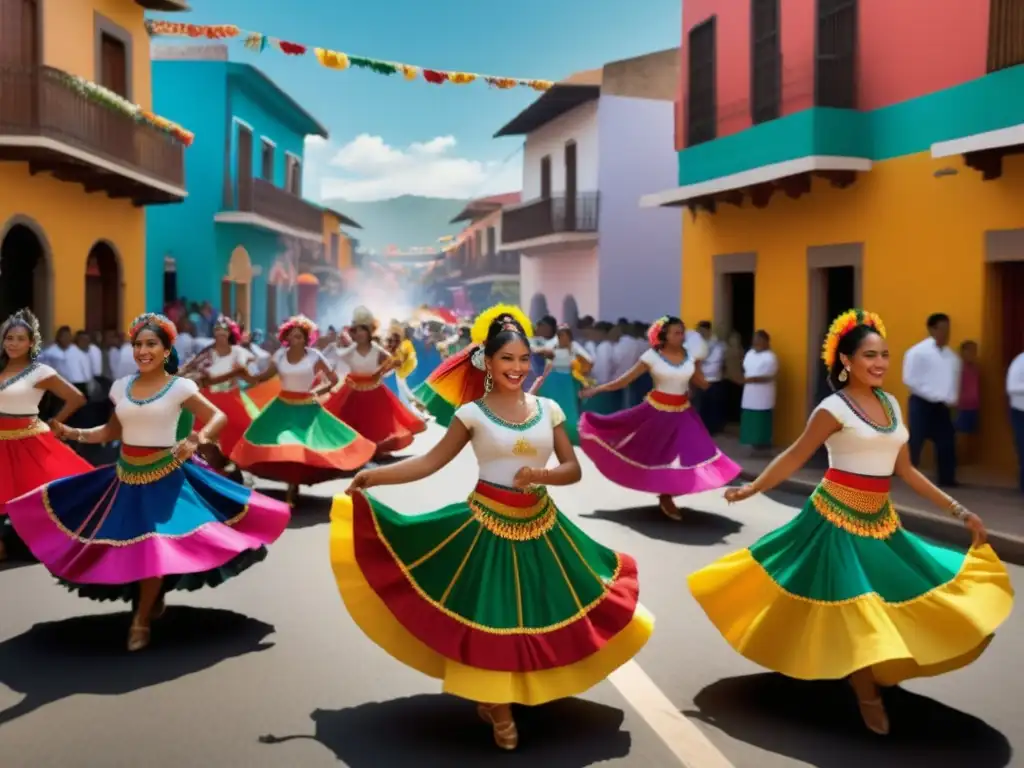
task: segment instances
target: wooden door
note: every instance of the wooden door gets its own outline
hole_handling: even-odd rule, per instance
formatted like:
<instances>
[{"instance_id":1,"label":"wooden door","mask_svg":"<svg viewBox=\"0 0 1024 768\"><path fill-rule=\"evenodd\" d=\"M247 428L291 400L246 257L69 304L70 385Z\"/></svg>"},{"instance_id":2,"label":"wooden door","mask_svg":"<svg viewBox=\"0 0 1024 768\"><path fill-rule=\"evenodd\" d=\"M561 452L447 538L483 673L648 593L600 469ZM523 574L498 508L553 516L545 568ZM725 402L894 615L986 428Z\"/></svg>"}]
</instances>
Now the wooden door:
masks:
<instances>
[{"instance_id":1,"label":"wooden door","mask_svg":"<svg viewBox=\"0 0 1024 768\"><path fill-rule=\"evenodd\" d=\"M272 283L268 283L267 287L266 326L266 336L269 338L276 334L278 324L277 313L277 286Z\"/></svg>"},{"instance_id":2,"label":"wooden door","mask_svg":"<svg viewBox=\"0 0 1024 768\"><path fill-rule=\"evenodd\" d=\"M221 286L220 313L228 317L233 317L233 312L234 284L228 278L223 278Z\"/></svg>"},{"instance_id":3,"label":"wooden door","mask_svg":"<svg viewBox=\"0 0 1024 768\"><path fill-rule=\"evenodd\" d=\"M541 158L540 177L540 198L547 199L551 197L551 160L550 156L545 156Z\"/></svg>"},{"instance_id":4,"label":"wooden door","mask_svg":"<svg viewBox=\"0 0 1024 768\"><path fill-rule=\"evenodd\" d=\"M1008 262L998 265L1002 310L1002 368L1004 372L1015 357L1024 351L1024 303L1020 297L1024 296L1024 261Z\"/></svg>"},{"instance_id":5,"label":"wooden door","mask_svg":"<svg viewBox=\"0 0 1024 768\"><path fill-rule=\"evenodd\" d=\"M251 130L245 126L238 124L237 129L236 166L237 202L237 209L241 211L253 211L253 138Z\"/></svg>"},{"instance_id":6,"label":"wooden door","mask_svg":"<svg viewBox=\"0 0 1024 768\"><path fill-rule=\"evenodd\" d=\"M0 0L0 115L6 116L8 124L33 125L36 121L37 103L36 99L39 57L39 13L38 0Z\"/></svg>"},{"instance_id":7,"label":"wooden door","mask_svg":"<svg viewBox=\"0 0 1024 768\"><path fill-rule=\"evenodd\" d=\"M565 146L564 164L565 168L565 231L577 231L577 200L578 196L577 181L577 144L573 141L568 141Z\"/></svg>"}]
</instances>

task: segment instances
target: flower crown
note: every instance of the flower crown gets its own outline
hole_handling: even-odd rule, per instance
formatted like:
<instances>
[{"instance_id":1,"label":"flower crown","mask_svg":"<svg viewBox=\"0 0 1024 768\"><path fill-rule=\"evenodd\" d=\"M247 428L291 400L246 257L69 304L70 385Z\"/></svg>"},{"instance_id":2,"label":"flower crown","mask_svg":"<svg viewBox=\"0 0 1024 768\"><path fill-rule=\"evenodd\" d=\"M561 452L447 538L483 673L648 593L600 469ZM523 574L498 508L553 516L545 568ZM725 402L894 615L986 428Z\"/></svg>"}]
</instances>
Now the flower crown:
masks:
<instances>
[{"instance_id":1,"label":"flower crown","mask_svg":"<svg viewBox=\"0 0 1024 768\"><path fill-rule=\"evenodd\" d=\"M228 331L232 342L237 344L241 339L242 334L240 326L229 317L223 315L219 315L213 329L224 329Z\"/></svg>"},{"instance_id":2,"label":"flower crown","mask_svg":"<svg viewBox=\"0 0 1024 768\"><path fill-rule=\"evenodd\" d=\"M517 331L521 328L527 337L533 336L532 323L519 307L506 304L500 304L486 310L479 314L471 328L471 338L473 342L482 343L486 341L492 324L499 320L502 324L502 330L513 330Z\"/></svg>"},{"instance_id":3,"label":"flower crown","mask_svg":"<svg viewBox=\"0 0 1024 768\"><path fill-rule=\"evenodd\" d=\"M654 321L649 327L647 331L647 338L649 345L653 348L657 348L662 343L660 337L663 330L669 319L669 316L665 315Z\"/></svg>"},{"instance_id":4,"label":"flower crown","mask_svg":"<svg viewBox=\"0 0 1024 768\"><path fill-rule=\"evenodd\" d=\"M143 313L134 319L131 324L129 330L129 336L133 341L136 336L144 327L149 326L159 327L167 336L172 345L177 338L178 332L176 326L171 320L162 314L154 313Z\"/></svg>"},{"instance_id":5,"label":"flower crown","mask_svg":"<svg viewBox=\"0 0 1024 768\"><path fill-rule=\"evenodd\" d=\"M32 343L29 354L30 359L34 360L41 353L42 337L39 321L29 309L23 309L16 312L6 319L0 327L0 340L2 340L13 327L24 327L29 333Z\"/></svg>"},{"instance_id":6,"label":"flower crown","mask_svg":"<svg viewBox=\"0 0 1024 768\"><path fill-rule=\"evenodd\" d=\"M877 332L882 338L886 338L886 329L879 315L859 309L851 309L838 316L832 323L825 337L822 349L821 358L827 368L831 369L837 358L837 352L840 341L848 333L858 326L863 325L871 328Z\"/></svg>"},{"instance_id":7,"label":"flower crown","mask_svg":"<svg viewBox=\"0 0 1024 768\"><path fill-rule=\"evenodd\" d=\"M319 330L317 325L309 318L300 314L290 318L279 327L277 335L280 342L284 343L288 335L294 328L300 328L305 332L307 339L307 344L311 346L315 344L319 337Z\"/></svg>"}]
</instances>

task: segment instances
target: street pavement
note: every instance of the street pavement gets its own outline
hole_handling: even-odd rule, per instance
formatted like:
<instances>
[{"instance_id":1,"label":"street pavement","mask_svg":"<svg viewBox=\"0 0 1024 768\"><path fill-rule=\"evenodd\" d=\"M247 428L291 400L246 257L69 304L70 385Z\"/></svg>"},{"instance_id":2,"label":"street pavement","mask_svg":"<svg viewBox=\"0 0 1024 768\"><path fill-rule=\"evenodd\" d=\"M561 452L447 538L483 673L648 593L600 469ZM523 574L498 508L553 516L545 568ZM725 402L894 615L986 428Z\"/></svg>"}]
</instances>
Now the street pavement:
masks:
<instances>
[{"instance_id":1,"label":"street pavement","mask_svg":"<svg viewBox=\"0 0 1024 768\"><path fill-rule=\"evenodd\" d=\"M894 732L886 739L870 735L861 725L852 695L843 683L801 683L766 673L732 652L687 592L685 575L731 550L745 546L791 517L802 499L785 493L727 508L719 491L691 497L685 523L662 518L651 498L607 483L583 457L584 482L552 492L562 509L601 542L638 557L643 601L658 619L655 635L636 661L582 697L518 712L522 746L516 753L499 754L470 703L439 694L437 683L401 666L369 642L351 622L337 593L328 558L329 497L345 487L339 482L309 490L289 529L264 563L218 589L172 596L167 616L155 625L153 646L137 655L123 651L129 620L124 608L72 598L38 565L3 567L0 578L0 767L9 768L319 768L323 766L444 768L501 765L537 768L580 768L597 764L618 768L792 768L800 765L827 768L1000 768L1024 763L1024 702L1024 669L1018 655L1024 639L1024 617L1015 612L983 657L970 668L940 678L914 682L887 694ZM443 472L414 486L378 489L383 501L406 512L429 511L467 494L475 479L475 464L468 450ZM418 452L436 442L441 430L434 426L414 446ZM1024 584L1024 569L1012 566L1015 585Z\"/></svg>"}]
</instances>

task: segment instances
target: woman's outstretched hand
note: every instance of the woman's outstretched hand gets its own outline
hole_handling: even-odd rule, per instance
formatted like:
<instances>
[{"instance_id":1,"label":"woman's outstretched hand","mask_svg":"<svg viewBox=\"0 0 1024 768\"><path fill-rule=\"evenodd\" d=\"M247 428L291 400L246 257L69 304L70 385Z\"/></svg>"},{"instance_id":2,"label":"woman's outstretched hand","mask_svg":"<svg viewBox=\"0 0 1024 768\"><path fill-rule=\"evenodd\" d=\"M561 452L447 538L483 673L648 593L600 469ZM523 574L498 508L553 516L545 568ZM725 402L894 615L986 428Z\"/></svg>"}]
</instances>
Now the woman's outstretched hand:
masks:
<instances>
[{"instance_id":1,"label":"woman's outstretched hand","mask_svg":"<svg viewBox=\"0 0 1024 768\"><path fill-rule=\"evenodd\" d=\"M746 484L737 488L730 488L726 490L724 496L727 502L731 504L745 500L757 494L758 490L751 484Z\"/></svg>"},{"instance_id":2,"label":"woman's outstretched hand","mask_svg":"<svg viewBox=\"0 0 1024 768\"><path fill-rule=\"evenodd\" d=\"M965 526L968 528L972 535L972 547L979 547L984 545L987 541L987 531L980 517L968 511L963 521Z\"/></svg>"},{"instance_id":3,"label":"woman's outstretched hand","mask_svg":"<svg viewBox=\"0 0 1024 768\"><path fill-rule=\"evenodd\" d=\"M363 491L375 485L372 470L362 470L353 478L350 484L345 491L346 494L351 496L355 491Z\"/></svg>"}]
</instances>

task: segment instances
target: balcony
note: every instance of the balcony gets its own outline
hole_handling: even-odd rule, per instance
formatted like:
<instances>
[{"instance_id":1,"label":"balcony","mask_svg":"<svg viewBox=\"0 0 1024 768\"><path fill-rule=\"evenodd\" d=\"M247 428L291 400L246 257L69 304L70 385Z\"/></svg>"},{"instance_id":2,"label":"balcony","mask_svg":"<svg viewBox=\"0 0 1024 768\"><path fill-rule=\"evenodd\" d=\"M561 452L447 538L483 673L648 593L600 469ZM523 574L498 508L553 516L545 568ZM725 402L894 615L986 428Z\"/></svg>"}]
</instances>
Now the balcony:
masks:
<instances>
[{"instance_id":1,"label":"balcony","mask_svg":"<svg viewBox=\"0 0 1024 768\"><path fill-rule=\"evenodd\" d=\"M502 245L514 244L519 249L552 245L558 245L595 238L598 228L599 194L595 192L585 192L570 197L558 196L538 199L504 210L502 218Z\"/></svg>"},{"instance_id":2,"label":"balcony","mask_svg":"<svg viewBox=\"0 0 1024 768\"><path fill-rule=\"evenodd\" d=\"M182 12L191 10L186 0L135 0L136 4L147 10L162 12Z\"/></svg>"},{"instance_id":3,"label":"balcony","mask_svg":"<svg viewBox=\"0 0 1024 768\"><path fill-rule=\"evenodd\" d=\"M505 251L470 260L461 268L461 282L467 285L481 283L518 280L520 272L520 253Z\"/></svg>"},{"instance_id":4,"label":"balcony","mask_svg":"<svg viewBox=\"0 0 1024 768\"><path fill-rule=\"evenodd\" d=\"M184 146L156 128L96 102L75 89L61 70L46 66L30 68L0 68L0 161L28 162L31 174L49 173L59 180L82 185L87 192L105 192L109 197L130 199L137 205L180 202L186 195L184 173Z\"/></svg>"},{"instance_id":5,"label":"balcony","mask_svg":"<svg viewBox=\"0 0 1024 768\"><path fill-rule=\"evenodd\" d=\"M304 240L319 243L322 247L323 231L323 209L263 179L258 178L242 179L237 182L234 209L222 211L215 216L215 222L229 224L245 224Z\"/></svg>"}]
</instances>

